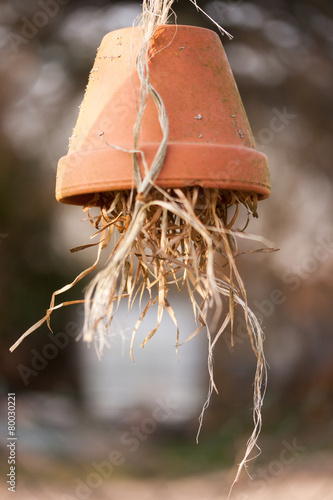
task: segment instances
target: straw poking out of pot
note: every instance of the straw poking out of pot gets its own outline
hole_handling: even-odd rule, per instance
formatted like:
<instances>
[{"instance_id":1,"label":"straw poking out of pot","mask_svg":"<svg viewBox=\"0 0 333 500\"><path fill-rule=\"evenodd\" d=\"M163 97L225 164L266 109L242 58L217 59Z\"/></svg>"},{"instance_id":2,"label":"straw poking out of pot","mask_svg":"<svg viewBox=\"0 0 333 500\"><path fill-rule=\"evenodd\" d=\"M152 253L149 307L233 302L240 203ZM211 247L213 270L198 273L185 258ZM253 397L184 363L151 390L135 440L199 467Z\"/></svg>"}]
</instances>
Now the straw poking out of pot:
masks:
<instances>
[{"instance_id":1,"label":"straw poking out of pot","mask_svg":"<svg viewBox=\"0 0 333 500\"><path fill-rule=\"evenodd\" d=\"M85 296L85 318L82 336L88 342L94 341L98 352L102 352L113 319L121 300L126 299L131 310L135 299L139 299L141 312L133 330L130 346L131 357L136 333L151 306L157 304L157 319L155 327L145 336L142 347L151 339L158 329L165 311L169 314L175 325L176 335L176 349L179 345L179 329L177 319L167 297L170 287L186 288L192 303L193 311L198 327L185 341L190 340L205 327L208 341L208 361L209 383L208 395L201 414L197 440L202 424L204 412L208 406L213 389L217 391L214 381L213 352L217 341L229 325L232 333L235 307L243 308L249 338L257 361L254 384L253 403L254 430L248 442L245 456L239 467L236 480L255 445L261 428L261 412L267 379L266 363L263 346L264 335L258 320L247 304L246 290L236 265L236 259L241 253L236 240L240 237L259 239L233 229L241 206L245 207L249 216L256 216L257 196L252 193L225 191L217 189L207 189L196 187L164 190L155 185L145 200L141 200L142 205L133 224L136 203L130 190L96 195L90 206L85 208L92 223L100 236L100 246L104 247L108 245L114 233L118 233L116 245L112 249L109 263L89 283ZM222 257L222 273L217 274L213 259L217 251ZM229 309L222 320L222 296L227 298ZM92 217L89 209L97 204L101 207L100 215ZM148 292L148 301L142 305L144 291ZM208 313L214 310L213 318L208 321ZM133 239L130 233L133 227L137 236ZM271 247L256 251L272 251Z\"/></svg>"},{"instance_id":2,"label":"straw poking out of pot","mask_svg":"<svg viewBox=\"0 0 333 500\"><path fill-rule=\"evenodd\" d=\"M221 294L218 289L214 268L214 252L219 252L224 258L224 268L223 278L218 279L227 287L227 297L241 294L246 297L245 289L235 263L238 250L236 234L231 228L237 219L240 204L245 206L256 217L256 194L208 189L196 187L164 190L155 185L145 200L141 200L142 206L134 219L136 202L131 191L123 191L97 194L89 205L84 208L90 221L97 230L94 236L101 235L100 245L104 248L108 245L116 228L118 235L115 246L111 252L109 264L92 279L87 289L85 304L86 309L83 337L88 342L95 341L99 353L103 352L103 343L121 299L127 298L131 309L135 299L140 297L140 307L145 289L149 294L149 300L134 329L131 345L131 356L135 334L151 305L158 303L158 318L156 326L147 336L143 343L143 347L157 330L165 308L169 312L177 328L177 345L179 338L178 324L167 300L168 287L173 284L180 290L186 285L193 307L194 315L205 326L209 308L214 305L216 312L214 317L210 323L211 329L215 330L221 315ZM234 300L230 299L229 322L233 324ZM136 239L129 238L130 225L135 221ZM100 205L100 214L96 216L90 215L90 209ZM194 297L194 292L203 300L199 306ZM84 246L72 249L72 252L84 249ZM155 299L152 292L155 288L157 292Z\"/></svg>"},{"instance_id":3,"label":"straw poking out of pot","mask_svg":"<svg viewBox=\"0 0 333 500\"><path fill-rule=\"evenodd\" d=\"M204 412L208 406L212 392L217 390L214 382L213 353L216 343L228 326L232 332L235 307L243 308L248 333L257 362L254 384L253 403L254 430L249 440L245 456L239 467L238 475L255 445L261 428L261 411L267 379L266 365L263 347L264 336L257 318L248 306L245 288L236 266L236 259L242 253L236 241L240 238L259 239L234 228L241 207L245 207L249 219L251 215L257 217L257 196L252 193L227 191L194 187L164 190L155 185L145 199L140 198L140 210L136 209L137 199L131 190L97 194L84 209L95 231L92 237L99 238L96 262L76 278L73 282L54 293L46 316L32 327L12 346L11 351L28 335L46 321L50 327L50 315L54 310L66 305L81 302L85 303L85 317L82 336L85 341L94 343L99 357L107 341L112 321L122 300L127 300L130 310L136 299L140 304L140 314L133 330L130 346L130 354L133 358L132 352L136 333L150 308L157 303L157 319L155 327L147 334L142 344L143 347L158 330L165 310L175 324L176 338L175 346L179 347L179 330L177 318L168 300L168 293L171 287L175 287L180 291L185 288L189 295L198 327L185 341L189 341L205 327L207 337L209 384L208 395L199 420L198 438L202 424ZM65 292L90 273L95 270L103 250L111 252L107 264L90 282L87 288L84 301L65 302L55 306L56 296ZM217 276L214 256L217 252L222 256L221 271ZM227 298L229 309L222 320L222 296ZM99 215L92 215L92 207L100 206ZM73 253L93 245L89 244L72 249ZM214 309L213 318L208 322L208 314ZM271 251L270 247L256 251Z\"/></svg>"}]
</instances>

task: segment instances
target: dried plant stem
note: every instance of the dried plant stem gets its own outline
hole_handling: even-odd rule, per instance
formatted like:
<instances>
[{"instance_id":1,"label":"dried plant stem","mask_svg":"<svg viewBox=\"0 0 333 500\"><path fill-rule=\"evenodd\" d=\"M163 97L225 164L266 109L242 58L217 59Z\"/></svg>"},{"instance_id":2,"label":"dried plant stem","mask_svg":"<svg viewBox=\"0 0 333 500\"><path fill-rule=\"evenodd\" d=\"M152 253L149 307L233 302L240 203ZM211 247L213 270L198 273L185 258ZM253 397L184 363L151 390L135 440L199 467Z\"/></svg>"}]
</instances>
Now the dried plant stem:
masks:
<instances>
[{"instance_id":1,"label":"dried plant stem","mask_svg":"<svg viewBox=\"0 0 333 500\"><path fill-rule=\"evenodd\" d=\"M70 303L65 303L55 306L55 297L68 290L96 268L102 250L110 249L111 253L108 263L91 281L87 289L84 302L85 314L83 337L87 342L94 342L98 355L102 353L112 321L121 300L126 299L131 309L135 299L139 299L141 312L132 333L130 352L131 356L136 333L151 306L158 304L156 325L146 336L142 344L143 347L156 332L161 322L164 310L168 312L176 328L176 348L179 344L179 330L176 316L167 299L168 290L175 285L180 292L185 285L192 303L194 316L200 325L185 341L189 341L205 327L208 341L208 363L209 383L208 394L199 419L198 437L202 425L204 412L208 406L212 392L216 390L213 367L213 352L217 342L227 327L231 325L235 307L239 306L243 309L251 345L257 359L257 365L254 383L253 408L254 430L247 444L246 453L237 471L236 482L256 443L261 427L261 411L266 385L266 365L263 348L264 335L257 319L247 304L245 288L236 266L236 257L241 254L237 242L238 236L253 238L242 232L233 230L235 206L243 205L250 215L256 215L256 195L249 193L205 189L197 187L164 190L155 185L145 200L134 200L131 191L97 194L92 201L92 206L100 205L100 215L94 217L90 213L91 206L84 207L90 220L96 229L95 236L100 238L96 262L87 270L82 273L70 284L54 293L46 316L27 331L10 350L14 350L21 341L44 322L48 322L52 311ZM214 255L218 252L223 258L224 277L217 277L214 268ZM229 309L221 325L221 299L224 295L229 300ZM118 234L116 246L109 245L113 234ZM148 291L148 301L142 309L143 293ZM208 321L208 314L214 305L215 311L212 321Z\"/></svg>"},{"instance_id":2,"label":"dried plant stem","mask_svg":"<svg viewBox=\"0 0 333 500\"><path fill-rule=\"evenodd\" d=\"M239 253L235 234L230 226L236 219L229 214L233 207L241 204L247 208L248 212L256 214L256 197L248 193L226 192L212 189L190 188L166 190L156 187L150 192L150 198L143 202L136 219L137 224L133 227L128 218L134 212L129 205L130 192L116 193L117 205L114 201L114 195L101 194L102 212L109 231L116 226L120 232L120 241L112 255L107 267L100 272L90 284L86 297L86 319L84 331L85 339L89 341L94 339L100 352L103 347L105 338L121 297L126 297L130 306L138 295L142 301L143 290L148 290L149 298L133 330L131 342L131 356L136 332L151 306L158 302L157 324L147 335L142 343L143 347L156 332L162 319L163 311L167 310L177 328L177 346L179 333L176 317L167 299L171 278L180 291L185 284L191 299L195 316L202 324L185 342L193 338L203 327L207 327L209 387L207 399L200 416L199 433L202 425L203 415L215 387L213 369L213 350L219 338L232 321L235 307L240 306L243 310L252 347L257 359L253 398L254 406L253 415L255 426L247 445L246 453L239 467L236 480L255 445L261 428L261 410L266 384L266 365L263 348L264 335L257 319L247 304L245 288L234 261ZM216 277L214 271L214 255L217 251L224 257L225 273L224 279ZM229 310L221 326L217 327L222 296L229 298ZM208 322L208 314L213 303L218 314L214 322ZM136 239L125 239L133 231ZM137 261L137 269L133 268L133 255ZM132 248L127 249L128 241L132 241Z\"/></svg>"}]
</instances>

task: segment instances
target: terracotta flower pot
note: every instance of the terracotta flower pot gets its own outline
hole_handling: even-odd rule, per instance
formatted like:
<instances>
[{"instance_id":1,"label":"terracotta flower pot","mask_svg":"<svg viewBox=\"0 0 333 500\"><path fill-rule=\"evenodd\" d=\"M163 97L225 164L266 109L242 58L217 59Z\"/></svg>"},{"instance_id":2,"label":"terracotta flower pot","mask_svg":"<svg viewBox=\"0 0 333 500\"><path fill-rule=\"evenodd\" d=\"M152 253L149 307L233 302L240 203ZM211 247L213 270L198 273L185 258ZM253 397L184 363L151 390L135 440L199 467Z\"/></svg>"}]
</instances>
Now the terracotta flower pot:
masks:
<instances>
[{"instance_id":1,"label":"terracotta flower pot","mask_svg":"<svg viewBox=\"0 0 333 500\"><path fill-rule=\"evenodd\" d=\"M162 187L182 187L198 185L204 187L256 192L260 200L270 195L270 181L266 155L255 150L255 143L240 96L220 40L216 33L210 30L189 26L162 25L156 32L152 41L149 64L150 82L163 98L169 120L170 128L166 159L156 183ZM132 171L132 154L109 147L109 143L127 150L133 149L133 128L136 118L136 95L139 91L139 83L135 65L138 28L126 28L109 33L105 36L97 53L77 122L70 143L68 154L59 160L56 187L56 197L59 202L79 205L87 203L96 192L129 189L134 186ZM154 101L149 97L142 124L139 148L144 152L148 165L154 157L162 137Z\"/></svg>"},{"instance_id":2,"label":"terracotta flower pot","mask_svg":"<svg viewBox=\"0 0 333 500\"><path fill-rule=\"evenodd\" d=\"M270 182L266 156L256 150L254 139L227 59L218 36L210 30L187 26L161 25L152 38L146 36L150 44L147 63L147 41L141 30L147 28L147 35L153 31L160 14L165 14L172 2L144 2L142 27L118 30L105 36L98 51L67 155L59 160L55 196L62 203L83 205L96 203L100 208L100 216L87 215L97 231L92 235L99 239L96 261L69 284L54 292L46 315L22 335L11 351L28 335L50 319L53 310L82 301L65 301L55 306L56 297L67 291L97 268L102 250L109 248L110 254L103 268L94 276L85 290L84 306L85 314L82 334L84 341L93 342L101 355L114 317L122 300L127 300L127 309L131 310L135 301L139 302L140 314L132 330L130 349L131 357L136 333L150 309L157 307L157 317L141 344L145 346L160 326L165 309L175 325L176 346L181 345L178 321L167 295L170 287L187 290L192 306L197 328L184 342L195 336L206 325L209 383L208 396L200 416L200 431L203 415L215 386L213 372L213 348L229 324L232 333L235 307L243 308L246 327L257 362L254 384L253 409L254 428L236 476L236 482L256 442L261 428L261 412L267 377L262 328L255 315L248 306L245 288L234 259L240 254L233 229L240 205L246 208L249 215L257 216L256 201L270 195ZM142 97L148 86L149 94L141 121ZM230 308L224 316L222 307L223 297ZM94 196L100 193L116 191L116 195ZM174 188L167 191L156 189L156 184L163 188ZM149 83L144 72L143 67L149 70ZM216 273L217 255L221 259ZM128 192L137 185L137 193ZM90 244L72 250L81 250Z\"/></svg>"}]
</instances>

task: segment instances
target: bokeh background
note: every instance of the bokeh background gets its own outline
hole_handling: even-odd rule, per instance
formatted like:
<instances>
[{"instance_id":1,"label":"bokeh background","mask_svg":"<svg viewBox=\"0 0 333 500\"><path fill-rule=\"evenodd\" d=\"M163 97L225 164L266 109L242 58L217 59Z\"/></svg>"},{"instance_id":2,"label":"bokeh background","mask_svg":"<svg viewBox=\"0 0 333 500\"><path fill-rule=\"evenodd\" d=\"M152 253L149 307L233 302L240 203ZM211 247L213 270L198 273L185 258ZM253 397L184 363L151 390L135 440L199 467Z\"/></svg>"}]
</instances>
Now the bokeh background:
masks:
<instances>
[{"instance_id":1,"label":"bokeh background","mask_svg":"<svg viewBox=\"0 0 333 500\"><path fill-rule=\"evenodd\" d=\"M10 355L9 348L25 330L43 316L52 292L69 282L95 259L92 252L70 254L69 249L87 242L91 233L81 208L58 205L53 197L57 162L65 153L98 45L106 32L131 25L141 10L140 2L92 0L2 0L0 4L0 257L1 261L0 286L1 497L7 497L7 394L15 391L17 408L17 499L132 498L225 499L252 428L252 384L256 362L240 322L236 321L235 347L231 350L228 335L223 336L215 351L215 375L220 394L214 395L205 416L199 444L195 443L199 415L209 386L206 365L207 348L204 333L182 347L177 358L174 351L175 332L167 321L143 351L136 342L135 365L129 360L128 347L132 319L121 309L110 336L110 345L99 362L95 351L75 339L82 323L82 307L64 308L52 315L53 338L44 325ZM235 37L232 41L222 37L259 149L268 154L272 180L272 196L259 206L259 219L250 223L249 232L267 237L280 252L245 256L240 266L248 290L250 306L262 320L269 371L269 382L263 413L263 428L259 443L263 453L249 465L251 480L245 473L233 492L234 499L271 498L333 499L333 342L332 329L333 267L332 192L333 124L333 6L330 0L220 1L197 1L200 6ZM179 24L190 24L215 30L215 26L187 0L179 0L174 6ZM186 296L174 297L184 337L191 331L190 309ZM84 284L66 295L67 299L82 298Z\"/></svg>"}]
</instances>

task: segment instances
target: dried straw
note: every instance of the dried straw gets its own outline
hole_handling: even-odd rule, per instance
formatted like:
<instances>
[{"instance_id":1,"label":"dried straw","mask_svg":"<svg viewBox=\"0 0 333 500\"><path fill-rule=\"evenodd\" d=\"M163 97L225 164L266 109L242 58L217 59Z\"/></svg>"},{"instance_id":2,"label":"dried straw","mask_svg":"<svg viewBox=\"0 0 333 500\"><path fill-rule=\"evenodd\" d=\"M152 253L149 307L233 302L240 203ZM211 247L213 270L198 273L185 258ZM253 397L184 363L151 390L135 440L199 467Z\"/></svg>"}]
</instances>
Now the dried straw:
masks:
<instances>
[{"instance_id":1,"label":"dried straw","mask_svg":"<svg viewBox=\"0 0 333 500\"><path fill-rule=\"evenodd\" d=\"M253 193L226 191L195 187L179 189L161 189L155 182L163 165L168 141L169 125L163 100L149 82L148 52L151 40L158 26L167 22L174 0L144 0L140 25L141 31L137 67L141 87L137 102L137 118L133 132L133 176L135 183L134 190L108 193L98 193L84 209L96 230L94 236L99 237L97 257L93 265L78 276L75 280L52 295L50 306L44 318L31 327L9 350L14 350L24 338L46 321L49 327L50 315L56 308L83 301L65 302L55 306L55 297L65 292L90 273L96 269L103 249L111 248L111 253L106 266L89 282L84 299L85 317L82 334L84 341L95 343L98 354L102 353L112 321L122 299L127 299L130 309L135 300L139 300L141 312L133 331L130 349L131 357L136 332L152 305L157 304L157 319L155 327L148 333L141 346L146 344L157 331L166 309L176 327L176 348L180 345L177 318L167 299L169 288L174 285L180 290L185 287L190 297L194 316L200 326L186 340L190 340L205 327L207 332L209 385L208 395L200 416L198 436L202 425L203 415L215 386L213 368L213 351L218 340L229 324L232 332L235 308L239 306L243 309L249 337L257 362L254 384L253 405L254 429L247 444L245 455L238 468L235 483L256 444L261 427L261 411L266 385L267 374L263 346L264 335L258 320L248 306L245 288L236 265L236 258L240 253L237 242L237 236L249 237L244 233L233 230L240 206L244 206L250 215L256 216L257 196ZM163 137L156 155L143 178L140 173L138 144L142 120L149 95L153 97L157 110ZM214 256L217 252L224 258L223 275L218 277L214 266ZM222 296L227 297L229 308L221 325ZM91 215L92 206L100 206L100 213L96 216ZM116 246L110 247L111 236L117 234ZM142 307L144 292L148 292L148 302ZM213 319L208 323L208 313L214 308ZM189 0L200 10L195 0ZM92 245L87 245L73 250L80 250ZM219 27L222 33L230 34ZM108 146L120 149L117 145Z\"/></svg>"}]
</instances>

